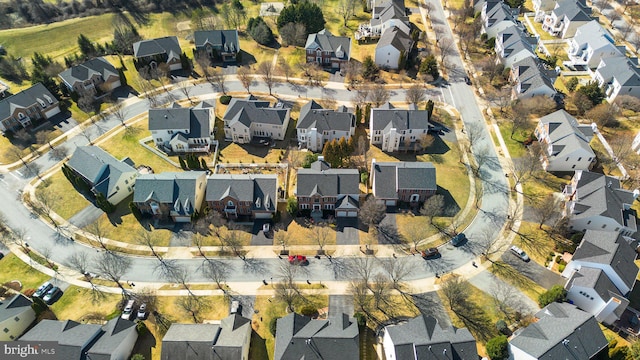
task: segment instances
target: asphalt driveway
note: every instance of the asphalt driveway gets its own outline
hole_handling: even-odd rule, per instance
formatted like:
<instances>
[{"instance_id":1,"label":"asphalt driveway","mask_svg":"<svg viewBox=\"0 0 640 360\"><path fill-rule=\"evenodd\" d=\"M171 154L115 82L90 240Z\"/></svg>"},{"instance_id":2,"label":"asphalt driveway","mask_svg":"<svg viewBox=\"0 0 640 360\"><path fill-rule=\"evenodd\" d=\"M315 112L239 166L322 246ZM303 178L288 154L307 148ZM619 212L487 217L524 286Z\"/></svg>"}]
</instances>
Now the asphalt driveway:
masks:
<instances>
[{"instance_id":1,"label":"asphalt driveway","mask_svg":"<svg viewBox=\"0 0 640 360\"><path fill-rule=\"evenodd\" d=\"M501 258L504 262L508 264L525 276L540 285L548 289L554 285L559 284L563 285L566 281L562 276L547 269L534 261L525 262L509 251L506 251Z\"/></svg>"}]
</instances>

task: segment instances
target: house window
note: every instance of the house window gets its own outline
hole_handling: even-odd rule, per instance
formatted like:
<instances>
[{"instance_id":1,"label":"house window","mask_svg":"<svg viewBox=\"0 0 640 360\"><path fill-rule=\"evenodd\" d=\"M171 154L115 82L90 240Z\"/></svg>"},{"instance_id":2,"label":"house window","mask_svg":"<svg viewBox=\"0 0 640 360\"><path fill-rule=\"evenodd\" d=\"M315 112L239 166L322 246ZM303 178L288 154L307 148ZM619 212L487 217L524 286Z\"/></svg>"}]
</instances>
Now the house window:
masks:
<instances>
[{"instance_id":1,"label":"house window","mask_svg":"<svg viewBox=\"0 0 640 360\"><path fill-rule=\"evenodd\" d=\"M619 227L616 227L614 231L617 231L615 232L619 231Z\"/></svg>"},{"instance_id":2,"label":"house window","mask_svg":"<svg viewBox=\"0 0 640 360\"><path fill-rule=\"evenodd\" d=\"M592 221L590 219L587 223L587 224L591 224Z\"/></svg>"},{"instance_id":3,"label":"house window","mask_svg":"<svg viewBox=\"0 0 640 360\"><path fill-rule=\"evenodd\" d=\"M173 130L168 130L168 134L171 135L173 134Z\"/></svg>"},{"instance_id":4,"label":"house window","mask_svg":"<svg viewBox=\"0 0 640 360\"><path fill-rule=\"evenodd\" d=\"M232 201L228 201L227 206L231 207L234 206L233 202Z\"/></svg>"},{"instance_id":5,"label":"house window","mask_svg":"<svg viewBox=\"0 0 640 360\"><path fill-rule=\"evenodd\" d=\"M8 328L4 328L3 332L4 331L6 333L10 332L9 331L9 329Z\"/></svg>"},{"instance_id":6,"label":"house window","mask_svg":"<svg viewBox=\"0 0 640 360\"><path fill-rule=\"evenodd\" d=\"M603 224L602 227L602 229L606 228L606 224Z\"/></svg>"},{"instance_id":7,"label":"house window","mask_svg":"<svg viewBox=\"0 0 640 360\"><path fill-rule=\"evenodd\" d=\"M15 318L14 316L14 321L19 322L20 320L20 318L16 316Z\"/></svg>"},{"instance_id":8,"label":"house window","mask_svg":"<svg viewBox=\"0 0 640 360\"><path fill-rule=\"evenodd\" d=\"M582 158L580 157L579 156L578 161L581 161Z\"/></svg>"}]
</instances>

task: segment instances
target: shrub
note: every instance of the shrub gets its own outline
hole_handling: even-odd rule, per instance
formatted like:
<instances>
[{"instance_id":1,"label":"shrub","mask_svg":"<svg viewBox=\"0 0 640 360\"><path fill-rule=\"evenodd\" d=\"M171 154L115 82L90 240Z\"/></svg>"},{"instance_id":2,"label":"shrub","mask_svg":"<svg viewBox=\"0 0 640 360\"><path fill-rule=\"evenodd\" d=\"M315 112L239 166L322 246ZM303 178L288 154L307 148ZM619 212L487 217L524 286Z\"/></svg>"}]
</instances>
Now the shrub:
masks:
<instances>
[{"instance_id":1,"label":"shrub","mask_svg":"<svg viewBox=\"0 0 640 360\"><path fill-rule=\"evenodd\" d=\"M555 258L555 262L558 263L560 263L562 261L562 257L559 256Z\"/></svg>"},{"instance_id":2,"label":"shrub","mask_svg":"<svg viewBox=\"0 0 640 360\"><path fill-rule=\"evenodd\" d=\"M33 302L31 306L35 313L37 318L40 314L41 314L48 309L48 307L44 301L40 298L38 297L34 297L32 298Z\"/></svg>"},{"instance_id":3,"label":"shrub","mask_svg":"<svg viewBox=\"0 0 640 360\"><path fill-rule=\"evenodd\" d=\"M553 302L562 302L566 301L567 291L560 285L555 285L547 291L539 295L538 300L538 304L543 307Z\"/></svg>"},{"instance_id":4,"label":"shrub","mask_svg":"<svg viewBox=\"0 0 640 360\"><path fill-rule=\"evenodd\" d=\"M138 221L140 221L142 218L142 214L138 207L137 207L135 203L131 202L130 202L128 206L131 212Z\"/></svg>"},{"instance_id":5,"label":"shrub","mask_svg":"<svg viewBox=\"0 0 640 360\"><path fill-rule=\"evenodd\" d=\"M144 355L140 354L134 354L131 358L130 360L145 360L145 359Z\"/></svg>"},{"instance_id":6,"label":"shrub","mask_svg":"<svg viewBox=\"0 0 640 360\"><path fill-rule=\"evenodd\" d=\"M358 325L362 327L366 325L366 316L362 313L358 312L354 314L354 317L357 321Z\"/></svg>"},{"instance_id":7,"label":"shrub","mask_svg":"<svg viewBox=\"0 0 640 360\"><path fill-rule=\"evenodd\" d=\"M232 98L232 96L228 95L222 95L219 100L221 104L228 105L230 102Z\"/></svg>"},{"instance_id":8,"label":"shrub","mask_svg":"<svg viewBox=\"0 0 640 360\"><path fill-rule=\"evenodd\" d=\"M298 202L296 198L295 197L291 197L287 199L287 212L294 217L298 210Z\"/></svg>"},{"instance_id":9,"label":"shrub","mask_svg":"<svg viewBox=\"0 0 640 360\"><path fill-rule=\"evenodd\" d=\"M507 359L509 355L508 348L508 341L506 335L500 335L489 340L486 345L487 354L491 360L502 360Z\"/></svg>"},{"instance_id":10,"label":"shrub","mask_svg":"<svg viewBox=\"0 0 640 360\"><path fill-rule=\"evenodd\" d=\"M563 272L566 266L567 265L561 264L558 267L558 271L561 272Z\"/></svg>"},{"instance_id":11,"label":"shrub","mask_svg":"<svg viewBox=\"0 0 640 360\"><path fill-rule=\"evenodd\" d=\"M311 317L317 314L317 312L318 312L316 307L312 305L304 305L300 310L300 314Z\"/></svg>"},{"instance_id":12,"label":"shrub","mask_svg":"<svg viewBox=\"0 0 640 360\"><path fill-rule=\"evenodd\" d=\"M575 90L579 82L577 77L571 77L566 83L567 90L570 92L576 91Z\"/></svg>"},{"instance_id":13,"label":"shrub","mask_svg":"<svg viewBox=\"0 0 640 360\"><path fill-rule=\"evenodd\" d=\"M501 334L508 336L510 336L512 332L511 331L505 321L501 319L496 322L496 327Z\"/></svg>"},{"instance_id":14,"label":"shrub","mask_svg":"<svg viewBox=\"0 0 640 360\"><path fill-rule=\"evenodd\" d=\"M275 337L276 335L277 325L277 321L279 318L280 317L275 317L271 319L269 323L269 330L271 334Z\"/></svg>"},{"instance_id":15,"label":"shrub","mask_svg":"<svg viewBox=\"0 0 640 360\"><path fill-rule=\"evenodd\" d=\"M148 330L145 323L146 322L140 321L136 324L136 329L139 336L141 336L145 335L148 331Z\"/></svg>"}]
</instances>

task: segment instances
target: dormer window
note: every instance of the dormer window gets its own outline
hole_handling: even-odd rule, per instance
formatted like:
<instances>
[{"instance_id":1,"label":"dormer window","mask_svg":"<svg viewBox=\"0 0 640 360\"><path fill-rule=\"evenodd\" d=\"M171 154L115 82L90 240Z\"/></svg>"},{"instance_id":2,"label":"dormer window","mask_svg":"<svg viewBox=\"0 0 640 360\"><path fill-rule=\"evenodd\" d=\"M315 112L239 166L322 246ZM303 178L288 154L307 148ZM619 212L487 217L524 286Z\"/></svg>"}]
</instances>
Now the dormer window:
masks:
<instances>
[{"instance_id":1,"label":"dormer window","mask_svg":"<svg viewBox=\"0 0 640 360\"><path fill-rule=\"evenodd\" d=\"M48 95L44 95L45 99L50 103L48 104L53 104L53 100Z\"/></svg>"},{"instance_id":2,"label":"dormer window","mask_svg":"<svg viewBox=\"0 0 640 360\"><path fill-rule=\"evenodd\" d=\"M257 198L255 202L255 204L256 208L260 208L261 206L261 199L259 198Z\"/></svg>"}]
</instances>

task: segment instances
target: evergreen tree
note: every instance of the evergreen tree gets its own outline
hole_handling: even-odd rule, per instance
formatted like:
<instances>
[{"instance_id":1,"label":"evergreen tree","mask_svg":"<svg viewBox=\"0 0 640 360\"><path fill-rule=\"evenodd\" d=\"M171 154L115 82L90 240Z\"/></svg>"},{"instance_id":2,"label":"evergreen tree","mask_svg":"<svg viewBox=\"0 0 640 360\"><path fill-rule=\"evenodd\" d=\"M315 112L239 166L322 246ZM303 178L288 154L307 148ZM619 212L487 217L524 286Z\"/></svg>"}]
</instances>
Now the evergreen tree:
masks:
<instances>
[{"instance_id":1,"label":"evergreen tree","mask_svg":"<svg viewBox=\"0 0 640 360\"><path fill-rule=\"evenodd\" d=\"M428 119L430 120L432 117L433 112L434 108L434 102L430 99L429 99L426 104L425 109L428 113Z\"/></svg>"},{"instance_id":2,"label":"evergreen tree","mask_svg":"<svg viewBox=\"0 0 640 360\"><path fill-rule=\"evenodd\" d=\"M312 33L316 33L320 31L324 28L326 22L323 15L322 11L319 6L314 3L307 1L303 1L298 3L289 5L283 9L278 17L277 22L278 29L280 29L288 23L304 23L307 34Z\"/></svg>"},{"instance_id":3,"label":"evergreen tree","mask_svg":"<svg viewBox=\"0 0 640 360\"><path fill-rule=\"evenodd\" d=\"M360 124L360 123L362 119L362 110L359 105L356 105L355 113L355 117L356 125Z\"/></svg>"},{"instance_id":4,"label":"evergreen tree","mask_svg":"<svg viewBox=\"0 0 640 360\"><path fill-rule=\"evenodd\" d=\"M187 166L183 157L181 156L179 156L179 160L180 166L182 169L183 170L188 170Z\"/></svg>"},{"instance_id":5,"label":"evergreen tree","mask_svg":"<svg viewBox=\"0 0 640 360\"><path fill-rule=\"evenodd\" d=\"M89 59L95 57L96 55L97 50L95 46L85 35L81 34L78 37L77 42L81 53L84 59Z\"/></svg>"}]
</instances>

